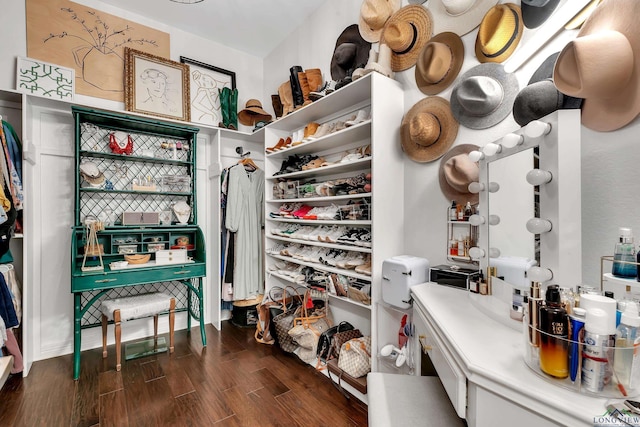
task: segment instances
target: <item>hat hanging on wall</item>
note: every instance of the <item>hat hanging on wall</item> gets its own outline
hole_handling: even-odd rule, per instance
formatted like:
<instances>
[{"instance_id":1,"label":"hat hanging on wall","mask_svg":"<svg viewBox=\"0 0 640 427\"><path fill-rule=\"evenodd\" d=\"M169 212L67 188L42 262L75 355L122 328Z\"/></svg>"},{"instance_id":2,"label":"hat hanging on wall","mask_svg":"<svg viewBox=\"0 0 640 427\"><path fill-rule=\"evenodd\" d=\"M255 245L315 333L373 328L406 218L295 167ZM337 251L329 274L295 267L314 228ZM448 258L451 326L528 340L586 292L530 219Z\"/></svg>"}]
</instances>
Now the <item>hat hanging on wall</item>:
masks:
<instances>
[{"instance_id":1,"label":"hat hanging on wall","mask_svg":"<svg viewBox=\"0 0 640 427\"><path fill-rule=\"evenodd\" d=\"M247 126L254 126L256 122L261 121L269 121L272 119L272 115L267 112L263 109L260 101L256 99L250 99L245 103L245 108L238 113L238 118L240 123Z\"/></svg>"},{"instance_id":2,"label":"hat hanging on wall","mask_svg":"<svg viewBox=\"0 0 640 427\"><path fill-rule=\"evenodd\" d=\"M633 120L640 112L640 29L637 18L640 14L640 1L626 0L604 0L593 12L583 25L576 38L563 48L555 64L553 78L556 87L563 93L571 96L584 98L581 119L584 126L597 131L611 131L621 128Z\"/></svg>"},{"instance_id":3,"label":"hat hanging on wall","mask_svg":"<svg viewBox=\"0 0 640 427\"><path fill-rule=\"evenodd\" d=\"M502 65L493 63L478 64L466 72L460 77L459 82L453 89L451 97L451 107L453 115L461 125L473 129L485 129L493 126L505 119L512 111L513 103L519 88L516 76L512 73L506 73Z\"/></svg>"},{"instance_id":4,"label":"hat hanging on wall","mask_svg":"<svg viewBox=\"0 0 640 427\"><path fill-rule=\"evenodd\" d=\"M472 151L479 150L479 146L472 144L462 144L454 147L445 154L440 161L439 172L439 181L440 187L447 200L455 200L456 202L465 205L468 201L472 204L477 204L479 200L479 194L469 192L468 187L470 183L479 181L479 168L478 163L471 160L468 155Z\"/></svg>"},{"instance_id":5,"label":"hat hanging on wall","mask_svg":"<svg viewBox=\"0 0 640 427\"><path fill-rule=\"evenodd\" d=\"M416 5L410 5L402 8L392 16L387 22L380 37L380 43L388 45L391 50L391 67L393 71L401 71L409 68L415 65L418 55L426 43L431 38L432 32L432 21L428 12L424 7Z\"/></svg>"},{"instance_id":6,"label":"hat hanging on wall","mask_svg":"<svg viewBox=\"0 0 640 427\"><path fill-rule=\"evenodd\" d=\"M344 29L337 39L332 58L330 68L332 79L337 81L342 79L351 74L355 69L363 66L367 63L371 44L362 38L357 24L352 24Z\"/></svg>"},{"instance_id":7,"label":"hat hanging on wall","mask_svg":"<svg viewBox=\"0 0 640 427\"><path fill-rule=\"evenodd\" d=\"M363 0L361 7L358 28L363 39L372 43L378 42L385 24L392 15L400 9L401 5L401 0Z\"/></svg>"},{"instance_id":8,"label":"hat hanging on wall","mask_svg":"<svg viewBox=\"0 0 640 427\"><path fill-rule=\"evenodd\" d=\"M523 20L525 27L532 29L540 26L551 16L559 4L560 0L521 0L521 8Z\"/></svg>"},{"instance_id":9,"label":"hat hanging on wall","mask_svg":"<svg viewBox=\"0 0 640 427\"><path fill-rule=\"evenodd\" d=\"M395 73L391 69L391 49L385 44L381 44L377 53L373 47L372 47L369 54L369 59L364 68L359 68L354 71L352 75L352 79L355 80L373 71L377 72L388 77L393 78Z\"/></svg>"},{"instance_id":10,"label":"hat hanging on wall","mask_svg":"<svg viewBox=\"0 0 640 427\"><path fill-rule=\"evenodd\" d=\"M503 63L514 52L521 39L523 31L523 26L521 10L518 6L512 3L495 5L485 15L480 25L476 39L475 50L477 59L482 63L489 62Z\"/></svg>"},{"instance_id":11,"label":"hat hanging on wall","mask_svg":"<svg viewBox=\"0 0 640 427\"><path fill-rule=\"evenodd\" d=\"M437 34L429 40L421 52L417 60L415 71L415 77L418 88L423 94L432 95L439 93L451 85L456 78L462 66L464 59L464 46L460 36L451 32L446 32Z\"/></svg>"},{"instance_id":12,"label":"hat hanging on wall","mask_svg":"<svg viewBox=\"0 0 640 427\"><path fill-rule=\"evenodd\" d=\"M552 80L553 67L560 52L556 52L545 59L529 80L528 85L519 92L514 101L513 110L513 115L515 120L520 126L524 126L530 122L541 118L559 109L578 109L582 106L583 99L562 94L555 86Z\"/></svg>"},{"instance_id":13,"label":"hat hanging on wall","mask_svg":"<svg viewBox=\"0 0 640 427\"><path fill-rule=\"evenodd\" d=\"M489 9L497 4L499 0L428 0L427 7L431 14L433 20L434 34L450 31L462 36L472 31L478 26Z\"/></svg>"},{"instance_id":14,"label":"hat hanging on wall","mask_svg":"<svg viewBox=\"0 0 640 427\"><path fill-rule=\"evenodd\" d=\"M431 96L423 99L415 104L405 115L401 123L401 142L403 151L414 161L422 163L434 161L442 156L453 144L456 138L459 126L451 112L450 105L446 99L436 96Z\"/></svg>"}]
</instances>

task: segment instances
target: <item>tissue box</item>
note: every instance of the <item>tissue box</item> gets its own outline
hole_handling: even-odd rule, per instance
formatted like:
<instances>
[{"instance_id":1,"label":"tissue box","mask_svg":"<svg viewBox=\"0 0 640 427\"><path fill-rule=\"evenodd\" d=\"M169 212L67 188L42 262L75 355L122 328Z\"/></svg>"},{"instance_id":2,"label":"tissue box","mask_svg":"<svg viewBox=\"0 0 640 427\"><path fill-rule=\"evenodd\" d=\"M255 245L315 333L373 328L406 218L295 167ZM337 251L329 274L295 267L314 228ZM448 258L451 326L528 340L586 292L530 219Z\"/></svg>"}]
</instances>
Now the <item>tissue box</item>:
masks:
<instances>
[{"instance_id":1,"label":"tissue box","mask_svg":"<svg viewBox=\"0 0 640 427\"><path fill-rule=\"evenodd\" d=\"M382 297L385 302L399 308L406 309L411 307L410 296L410 287L417 284L428 282L429 262L427 259L405 255L393 257L383 261L382 268Z\"/></svg>"}]
</instances>

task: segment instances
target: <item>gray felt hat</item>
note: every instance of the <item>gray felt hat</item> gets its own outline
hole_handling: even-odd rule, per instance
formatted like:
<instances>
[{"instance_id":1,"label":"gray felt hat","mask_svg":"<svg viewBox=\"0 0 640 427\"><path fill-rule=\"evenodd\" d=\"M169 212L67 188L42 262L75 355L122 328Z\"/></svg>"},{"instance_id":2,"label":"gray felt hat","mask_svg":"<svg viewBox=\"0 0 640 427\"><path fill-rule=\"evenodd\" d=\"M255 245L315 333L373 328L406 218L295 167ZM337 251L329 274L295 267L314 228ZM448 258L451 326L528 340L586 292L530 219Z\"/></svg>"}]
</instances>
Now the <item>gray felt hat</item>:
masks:
<instances>
[{"instance_id":1,"label":"gray felt hat","mask_svg":"<svg viewBox=\"0 0 640 427\"><path fill-rule=\"evenodd\" d=\"M514 73L506 73L502 65L497 63L483 63L470 69L459 78L459 83L454 87L451 97L451 109L454 116L462 126L473 129L485 129L493 126L505 119L512 111L513 103L519 89L517 78Z\"/></svg>"},{"instance_id":2,"label":"gray felt hat","mask_svg":"<svg viewBox=\"0 0 640 427\"><path fill-rule=\"evenodd\" d=\"M522 16L525 27L531 29L536 28L543 24L553 13L561 0L522 0L521 3Z\"/></svg>"},{"instance_id":3,"label":"gray felt hat","mask_svg":"<svg viewBox=\"0 0 640 427\"><path fill-rule=\"evenodd\" d=\"M524 126L530 122L541 118L559 109L577 109L581 108L583 99L565 95L558 91L552 81L552 77L554 65L559 53L559 51L547 57L530 78L528 85L519 92L515 99L513 107L513 115L515 120L520 126Z\"/></svg>"}]
</instances>

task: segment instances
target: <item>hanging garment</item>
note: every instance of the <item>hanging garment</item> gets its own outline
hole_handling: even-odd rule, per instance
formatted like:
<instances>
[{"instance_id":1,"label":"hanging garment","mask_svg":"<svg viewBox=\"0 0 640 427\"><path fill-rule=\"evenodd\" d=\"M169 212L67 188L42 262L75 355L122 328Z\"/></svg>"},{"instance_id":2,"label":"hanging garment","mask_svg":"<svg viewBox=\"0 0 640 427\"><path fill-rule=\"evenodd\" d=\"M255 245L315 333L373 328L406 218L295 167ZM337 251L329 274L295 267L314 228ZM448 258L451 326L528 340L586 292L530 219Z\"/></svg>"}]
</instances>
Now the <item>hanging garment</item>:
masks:
<instances>
[{"instance_id":1,"label":"hanging garment","mask_svg":"<svg viewBox=\"0 0 640 427\"><path fill-rule=\"evenodd\" d=\"M7 341L7 330L3 319L0 316L0 348L5 346L5 342ZM1 357L1 352L0 355Z\"/></svg>"},{"instance_id":2,"label":"hanging garment","mask_svg":"<svg viewBox=\"0 0 640 427\"><path fill-rule=\"evenodd\" d=\"M0 271L4 277L11 294L14 307L18 321L21 322L22 313L21 294L20 285L16 276L14 266L11 264L0 265Z\"/></svg>"},{"instance_id":3,"label":"hanging garment","mask_svg":"<svg viewBox=\"0 0 640 427\"><path fill-rule=\"evenodd\" d=\"M0 163L2 166L5 182L9 188L14 204L16 210L23 210L24 196L22 182L18 175L13 163L11 160L7 146L7 141L5 136L4 127L0 125L0 139L2 143L2 150L0 150L0 157L2 161Z\"/></svg>"},{"instance_id":4,"label":"hanging garment","mask_svg":"<svg viewBox=\"0 0 640 427\"><path fill-rule=\"evenodd\" d=\"M19 138L12 126L6 121L2 121L8 148L10 158L15 167L17 173L21 181L23 180L22 167L22 152L21 143Z\"/></svg>"},{"instance_id":5,"label":"hanging garment","mask_svg":"<svg viewBox=\"0 0 640 427\"><path fill-rule=\"evenodd\" d=\"M234 300L239 300L253 298L264 291L263 258L263 248L261 234L261 230L264 224L264 172L260 169L248 173L242 165L231 167L229 174L228 193L226 219L226 227L229 231L236 232L233 286L234 292Z\"/></svg>"},{"instance_id":6,"label":"hanging garment","mask_svg":"<svg viewBox=\"0 0 640 427\"><path fill-rule=\"evenodd\" d=\"M0 274L0 317L2 317L5 323L7 329L15 327L19 325L19 323L16 312L14 307L12 298L11 293L7 285L3 275Z\"/></svg>"}]
</instances>

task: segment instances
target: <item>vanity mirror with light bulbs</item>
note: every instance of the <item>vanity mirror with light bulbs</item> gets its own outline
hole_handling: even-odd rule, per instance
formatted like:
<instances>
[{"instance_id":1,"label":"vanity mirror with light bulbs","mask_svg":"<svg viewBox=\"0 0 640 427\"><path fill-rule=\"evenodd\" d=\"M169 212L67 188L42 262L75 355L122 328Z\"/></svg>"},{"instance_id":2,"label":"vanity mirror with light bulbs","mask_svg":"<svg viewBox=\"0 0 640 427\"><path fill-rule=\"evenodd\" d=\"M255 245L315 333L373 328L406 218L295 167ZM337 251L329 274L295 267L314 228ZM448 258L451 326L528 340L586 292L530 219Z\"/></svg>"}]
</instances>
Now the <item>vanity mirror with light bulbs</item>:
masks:
<instances>
[{"instance_id":1,"label":"vanity mirror with light bulbs","mask_svg":"<svg viewBox=\"0 0 640 427\"><path fill-rule=\"evenodd\" d=\"M573 287L581 282L581 176L580 153L580 110L559 110L510 133L470 154L471 159L479 162L480 174L478 183L472 183L469 187L470 191L479 193L479 213L470 218L470 222L479 227L478 245L470 250L471 258L478 260L480 268L486 273L487 267L498 265L498 257L518 257L535 259L540 268L530 269L528 280L552 283L565 287Z\"/></svg>"}]
</instances>

